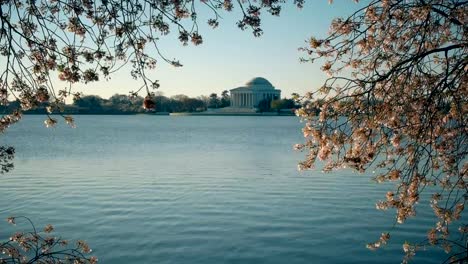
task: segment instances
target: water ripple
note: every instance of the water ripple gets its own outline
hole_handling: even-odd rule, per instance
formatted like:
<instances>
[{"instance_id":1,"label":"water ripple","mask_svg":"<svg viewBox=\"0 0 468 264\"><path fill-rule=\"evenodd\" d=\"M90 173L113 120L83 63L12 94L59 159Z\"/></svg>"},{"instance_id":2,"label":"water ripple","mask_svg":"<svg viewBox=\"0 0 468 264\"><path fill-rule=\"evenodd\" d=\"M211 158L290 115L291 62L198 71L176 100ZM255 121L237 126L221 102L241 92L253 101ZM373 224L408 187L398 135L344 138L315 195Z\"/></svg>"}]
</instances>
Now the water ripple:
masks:
<instances>
[{"instance_id":1,"label":"water ripple","mask_svg":"<svg viewBox=\"0 0 468 264\"><path fill-rule=\"evenodd\" d=\"M75 131L62 126L52 130L43 129L40 117L28 115L25 120L8 131L4 143L16 146L18 154L15 171L1 176L0 195L0 217L11 215L28 215L39 225L53 223L62 237L88 240L102 263L365 263L398 263L402 257L401 244L404 240L424 237L425 231L433 221L427 206L420 210L422 217L392 231L392 243L382 250L373 253L365 249L365 244L378 238L380 233L393 227L392 212L379 212L374 209L375 202L383 197L388 186L379 186L370 181L371 175L359 175L346 170L338 173L324 174L318 171L298 173L295 166L304 154L291 151L292 143L301 142L300 124L296 118L221 117L107 116L76 116L78 127ZM440 251L427 251L417 255L416 263L437 263L443 255ZM7 237L12 229L0 222L0 238Z\"/></svg>"}]
</instances>

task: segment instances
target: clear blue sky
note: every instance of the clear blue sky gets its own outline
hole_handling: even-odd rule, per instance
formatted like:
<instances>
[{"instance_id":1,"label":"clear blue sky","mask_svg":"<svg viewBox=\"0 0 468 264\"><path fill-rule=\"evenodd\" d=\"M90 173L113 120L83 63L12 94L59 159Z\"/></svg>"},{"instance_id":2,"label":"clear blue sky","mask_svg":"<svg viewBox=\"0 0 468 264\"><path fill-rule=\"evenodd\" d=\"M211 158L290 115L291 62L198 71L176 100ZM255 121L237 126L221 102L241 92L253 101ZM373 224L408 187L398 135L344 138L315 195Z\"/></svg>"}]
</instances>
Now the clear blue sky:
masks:
<instances>
[{"instance_id":1,"label":"clear blue sky","mask_svg":"<svg viewBox=\"0 0 468 264\"><path fill-rule=\"evenodd\" d=\"M180 68L175 68L160 60L158 68L150 73L150 77L160 80L161 87L158 89L167 96L178 94L185 94L190 96L207 95L213 92L219 93L242 85L250 79L257 76L264 77L271 81L273 85L282 90L282 97L289 97L292 92L302 93L317 89L326 77L320 70L320 64L302 63L298 59L305 54L299 52L298 48L306 44L305 40L312 36L324 37L328 31L331 20L335 17L348 15L360 6L349 0L341 0L329 5L327 0L309 0L301 11L291 3L284 6L280 17L274 17L266 13L262 14L263 36L256 39L250 31L243 31L237 28L236 22L240 16L235 10L230 13L222 13L223 18L218 28L214 29L209 28L204 22L209 18L206 14L200 13L200 32L204 38L204 43L199 46L188 45L184 47L177 39L177 33L162 37L160 49L169 59L177 58L184 66ZM125 69L116 75L109 81L102 81L85 86L79 84L74 88L87 94L97 94L106 98L116 93L126 94L140 86L140 82L132 79Z\"/></svg>"}]
</instances>

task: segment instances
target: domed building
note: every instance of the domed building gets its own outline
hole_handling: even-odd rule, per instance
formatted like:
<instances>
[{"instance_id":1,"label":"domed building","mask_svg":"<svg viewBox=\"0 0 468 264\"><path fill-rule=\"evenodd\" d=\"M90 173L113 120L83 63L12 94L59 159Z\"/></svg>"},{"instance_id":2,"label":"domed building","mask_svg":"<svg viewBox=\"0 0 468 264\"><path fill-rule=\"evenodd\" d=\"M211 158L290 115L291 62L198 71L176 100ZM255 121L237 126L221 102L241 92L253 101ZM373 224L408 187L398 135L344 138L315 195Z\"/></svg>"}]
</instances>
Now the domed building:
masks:
<instances>
[{"instance_id":1,"label":"domed building","mask_svg":"<svg viewBox=\"0 0 468 264\"><path fill-rule=\"evenodd\" d=\"M275 88L267 79L260 77L256 77L248 82L243 86L236 88L230 90L231 102L231 107L238 108L254 108L258 107L259 102L265 99L270 100L281 99L281 90Z\"/></svg>"}]
</instances>

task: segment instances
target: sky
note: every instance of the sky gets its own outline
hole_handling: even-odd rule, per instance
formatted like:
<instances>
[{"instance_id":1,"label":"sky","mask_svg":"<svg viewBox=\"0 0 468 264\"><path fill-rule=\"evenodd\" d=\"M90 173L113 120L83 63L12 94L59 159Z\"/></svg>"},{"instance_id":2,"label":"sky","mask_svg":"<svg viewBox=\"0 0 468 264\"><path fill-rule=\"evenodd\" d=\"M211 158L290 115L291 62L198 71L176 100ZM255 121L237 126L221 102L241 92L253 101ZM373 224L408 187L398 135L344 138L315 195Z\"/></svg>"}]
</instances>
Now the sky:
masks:
<instances>
[{"instance_id":1,"label":"sky","mask_svg":"<svg viewBox=\"0 0 468 264\"><path fill-rule=\"evenodd\" d=\"M200 25L199 31L204 41L202 45L196 46L190 44L184 47L177 39L178 34L174 31L170 34L161 38L159 48L167 58L180 60L184 67L176 68L161 60L156 69L149 73L149 78L159 80L161 86L158 90L167 96L182 94L195 97L201 95L208 95L214 92L220 94L223 90L227 90L242 86L253 77L263 77L267 79L278 89L282 89L282 97L290 97L291 93L303 94L308 91L316 90L327 77L320 69L320 63L313 64L300 62L299 58L306 55L297 49L307 45L306 40L312 36L319 37L325 37L328 31L330 23L334 17L346 16L359 7L351 0L336 1L330 5L327 0L308 0L303 9L299 9L289 1L284 5L280 17L275 17L266 12L262 13L262 27L264 34L258 38L254 37L250 30L243 31L238 28L236 24L241 15L235 10L229 13L221 13L222 19L218 28L213 29L204 23L210 16L202 10L199 11ZM81 91L86 94L97 94L106 99L116 93L127 94L141 85L140 81L132 79L127 68L122 71L111 76L111 80L84 85L76 85L75 91Z\"/></svg>"}]
</instances>

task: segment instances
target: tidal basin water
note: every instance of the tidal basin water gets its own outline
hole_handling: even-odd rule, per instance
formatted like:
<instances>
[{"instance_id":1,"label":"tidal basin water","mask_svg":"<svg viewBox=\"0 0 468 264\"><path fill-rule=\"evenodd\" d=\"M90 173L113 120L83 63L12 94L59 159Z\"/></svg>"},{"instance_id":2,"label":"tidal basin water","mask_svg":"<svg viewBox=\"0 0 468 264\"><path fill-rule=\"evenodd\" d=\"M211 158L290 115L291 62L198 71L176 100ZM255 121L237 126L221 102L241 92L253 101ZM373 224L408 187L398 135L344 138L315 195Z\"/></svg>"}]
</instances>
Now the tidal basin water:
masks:
<instances>
[{"instance_id":1,"label":"tidal basin water","mask_svg":"<svg viewBox=\"0 0 468 264\"><path fill-rule=\"evenodd\" d=\"M40 227L48 223L55 225L56 234L68 239L82 239L88 242L101 263L346 263L400 263L403 255L401 244L406 240L416 242L423 240L429 226L435 221L430 210L423 202L418 210L418 219L411 219L405 225L393 227L393 211L385 212L375 210L375 202L384 198L389 186L378 185L371 181L372 173L360 174L347 170L324 174L319 169L299 173L296 165L305 155L292 149L293 144L303 142L301 130L302 125L296 117L180 117L139 115L141 116L75 116L78 128L72 129L63 124L48 130L42 123L44 116L27 116L1 136L0 143L15 145L17 153L14 172L0 176L0 218L4 219L11 215L27 215ZM440 263L445 255L438 249L417 252L414 263ZM392 238L389 245L379 251L369 251L364 244L377 240L382 231L390 231ZM5 240L18 228L28 228L27 224L21 221L14 228L2 220L0 224L0 239Z\"/></svg>"}]
</instances>

